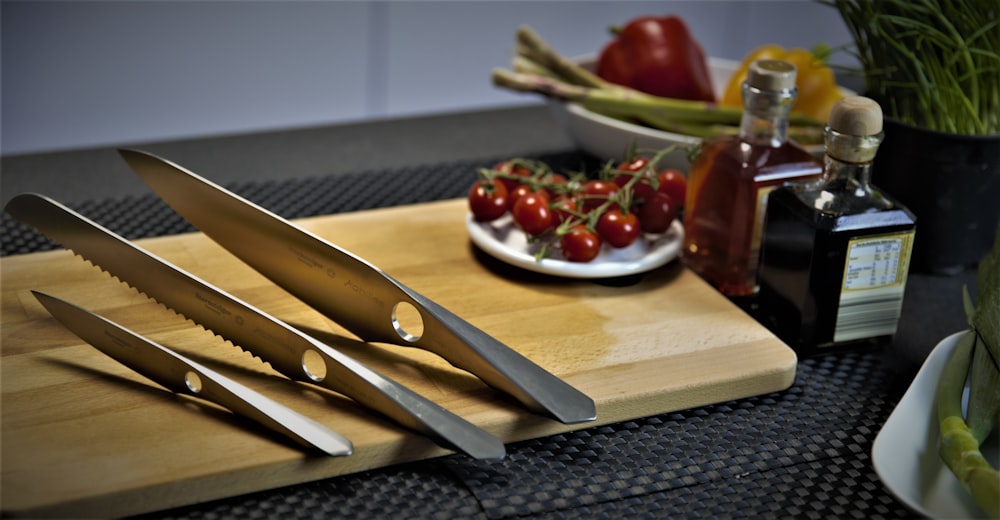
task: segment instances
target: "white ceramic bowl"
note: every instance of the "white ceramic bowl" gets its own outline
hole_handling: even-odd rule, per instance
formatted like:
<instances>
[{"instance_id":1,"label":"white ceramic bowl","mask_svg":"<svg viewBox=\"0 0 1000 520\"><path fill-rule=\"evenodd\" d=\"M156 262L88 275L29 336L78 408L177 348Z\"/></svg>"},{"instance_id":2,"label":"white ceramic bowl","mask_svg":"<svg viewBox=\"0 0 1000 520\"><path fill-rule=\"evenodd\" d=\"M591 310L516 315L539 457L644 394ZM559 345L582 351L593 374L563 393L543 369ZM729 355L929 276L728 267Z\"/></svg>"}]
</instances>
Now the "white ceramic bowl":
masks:
<instances>
[{"instance_id":1,"label":"white ceramic bowl","mask_svg":"<svg viewBox=\"0 0 1000 520\"><path fill-rule=\"evenodd\" d=\"M889 491L914 512L931 519L958 519L988 518L944 463L938 452L940 431L933 403L938 382L948 360L958 344L962 333L955 333L940 341L928 356L909 387L877 435L871 450L873 467ZM1000 433L995 432L981 445L981 452L988 462L995 467L1000 463ZM963 408L967 407L968 391L967 386L963 396Z\"/></svg>"},{"instance_id":2,"label":"white ceramic bowl","mask_svg":"<svg viewBox=\"0 0 1000 520\"><path fill-rule=\"evenodd\" d=\"M577 103L552 101L549 105L559 124L564 127L573 142L581 149L601 159L622 159L632 147L643 149L662 149L678 143L684 147L700 144L700 138L655 129L627 122L592 112ZM721 99L724 91L731 77L739 67L739 62L709 56L708 63L710 76L717 98ZM667 167L672 167L687 171L689 164L685 151L678 151L664 158L660 165ZM592 55L576 60L583 66L592 69L595 59ZM818 157L824 153L822 144L805 147ZM846 94L854 94L844 89Z\"/></svg>"}]
</instances>

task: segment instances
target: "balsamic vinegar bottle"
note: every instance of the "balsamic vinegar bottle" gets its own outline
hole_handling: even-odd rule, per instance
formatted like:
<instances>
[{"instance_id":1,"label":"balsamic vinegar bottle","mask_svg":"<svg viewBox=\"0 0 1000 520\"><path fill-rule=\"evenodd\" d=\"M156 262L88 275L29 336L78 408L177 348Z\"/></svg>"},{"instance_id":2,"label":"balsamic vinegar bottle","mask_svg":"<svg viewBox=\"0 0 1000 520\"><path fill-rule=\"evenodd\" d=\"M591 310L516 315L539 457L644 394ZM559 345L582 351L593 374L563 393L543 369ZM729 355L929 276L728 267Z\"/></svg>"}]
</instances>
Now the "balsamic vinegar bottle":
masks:
<instances>
[{"instance_id":1,"label":"balsamic vinegar bottle","mask_svg":"<svg viewBox=\"0 0 1000 520\"><path fill-rule=\"evenodd\" d=\"M765 208L770 190L788 181L819 177L823 170L819 160L788 137L788 117L797 95L795 65L779 60L759 60L751 63L743 86L744 108L739 135L705 139L690 168L684 220L685 234L683 253L685 264L724 294L733 297L749 296L756 292L759 249Z\"/></svg>"},{"instance_id":2,"label":"balsamic vinegar bottle","mask_svg":"<svg viewBox=\"0 0 1000 520\"><path fill-rule=\"evenodd\" d=\"M832 109L825 131L826 152L823 178L812 183L795 183L773 191L770 195L763 238L758 302L763 313L763 321L784 341L801 353L807 355L883 342L895 333L902 305L915 229L915 217L908 209L870 183L873 161L882 139L882 110L876 102L864 96L842 98Z\"/></svg>"}]
</instances>

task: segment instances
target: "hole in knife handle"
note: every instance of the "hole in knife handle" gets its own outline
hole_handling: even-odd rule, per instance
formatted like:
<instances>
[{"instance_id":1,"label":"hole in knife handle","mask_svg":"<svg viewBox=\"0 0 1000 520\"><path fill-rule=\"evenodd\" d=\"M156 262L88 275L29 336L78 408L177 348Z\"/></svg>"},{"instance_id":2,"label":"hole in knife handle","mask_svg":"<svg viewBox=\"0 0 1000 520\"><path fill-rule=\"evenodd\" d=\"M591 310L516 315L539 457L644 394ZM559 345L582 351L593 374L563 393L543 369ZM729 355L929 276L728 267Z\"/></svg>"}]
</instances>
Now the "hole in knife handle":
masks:
<instances>
[{"instance_id":1,"label":"hole in knife handle","mask_svg":"<svg viewBox=\"0 0 1000 520\"><path fill-rule=\"evenodd\" d=\"M417 308L408 302L399 302L393 307L392 323L398 335L404 340L408 342L415 342L420 339L424 331L424 325L423 320Z\"/></svg>"},{"instance_id":2,"label":"hole in knife handle","mask_svg":"<svg viewBox=\"0 0 1000 520\"><path fill-rule=\"evenodd\" d=\"M326 378L327 368L325 362L321 355L316 350L308 350L303 353L302 360L302 367L307 377L316 382L322 381Z\"/></svg>"},{"instance_id":3,"label":"hole in knife handle","mask_svg":"<svg viewBox=\"0 0 1000 520\"><path fill-rule=\"evenodd\" d=\"M190 371L185 374L185 384L192 393L197 394L201 392L202 388L202 383L200 377L194 372Z\"/></svg>"}]
</instances>

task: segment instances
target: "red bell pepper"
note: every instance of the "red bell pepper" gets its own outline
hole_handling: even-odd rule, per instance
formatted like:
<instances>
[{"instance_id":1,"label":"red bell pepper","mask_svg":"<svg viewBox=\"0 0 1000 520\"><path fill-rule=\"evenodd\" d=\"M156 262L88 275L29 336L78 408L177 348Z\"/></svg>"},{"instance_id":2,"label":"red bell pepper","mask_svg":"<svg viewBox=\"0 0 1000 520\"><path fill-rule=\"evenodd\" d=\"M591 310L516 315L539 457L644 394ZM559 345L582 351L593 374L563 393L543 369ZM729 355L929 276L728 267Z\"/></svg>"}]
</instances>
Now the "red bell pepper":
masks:
<instances>
[{"instance_id":1,"label":"red bell pepper","mask_svg":"<svg viewBox=\"0 0 1000 520\"><path fill-rule=\"evenodd\" d=\"M715 97L706 58L700 45L691 35L685 23L680 17L672 15L665 17L641 17L632 20L619 31L616 38L605 46L600 54L596 69L597 75L610 82L662 97L715 102Z\"/></svg>"}]
</instances>

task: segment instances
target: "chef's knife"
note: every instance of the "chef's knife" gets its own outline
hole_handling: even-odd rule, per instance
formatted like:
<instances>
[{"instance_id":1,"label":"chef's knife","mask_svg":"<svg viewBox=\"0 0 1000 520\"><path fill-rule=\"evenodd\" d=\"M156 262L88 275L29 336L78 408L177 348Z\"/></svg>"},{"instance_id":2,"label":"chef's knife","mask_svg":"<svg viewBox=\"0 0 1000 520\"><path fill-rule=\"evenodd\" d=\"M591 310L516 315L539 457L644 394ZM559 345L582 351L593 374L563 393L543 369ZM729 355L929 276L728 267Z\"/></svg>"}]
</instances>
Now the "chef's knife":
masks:
<instances>
[{"instance_id":1,"label":"chef's knife","mask_svg":"<svg viewBox=\"0 0 1000 520\"><path fill-rule=\"evenodd\" d=\"M38 291L32 291L36 298L55 318L76 335L107 355L157 383L176 393L191 395L213 402L289 437L305 447L315 447L332 456L346 456L352 453L353 447L350 441L328 428L245 386L187 358L180 354L131 331L112 321L66 301Z\"/></svg>"},{"instance_id":2,"label":"chef's knife","mask_svg":"<svg viewBox=\"0 0 1000 520\"><path fill-rule=\"evenodd\" d=\"M305 334L154 255L50 198L31 193L18 195L9 201L5 209L13 217L33 227L141 292L257 356L287 377L332 389L388 416L400 423L477 458L498 459L505 455L504 445L499 439L392 380L385 377L335 349Z\"/></svg>"},{"instance_id":3,"label":"chef's knife","mask_svg":"<svg viewBox=\"0 0 1000 520\"><path fill-rule=\"evenodd\" d=\"M422 348L435 353L457 367L471 372L488 384L513 396L533 411L551 416L565 423L585 422L596 419L596 408L592 399L494 338L360 258L176 164L141 151L120 150L121 154L135 172L164 200L198 229L281 287L366 341L391 343ZM396 317L397 305L404 302L418 309L424 332L418 337L403 329Z\"/></svg>"}]
</instances>

